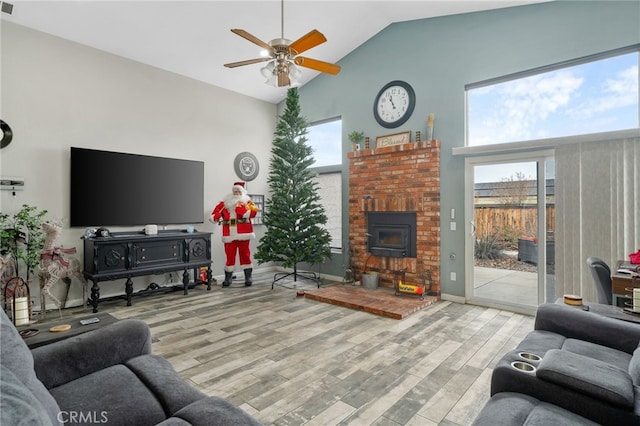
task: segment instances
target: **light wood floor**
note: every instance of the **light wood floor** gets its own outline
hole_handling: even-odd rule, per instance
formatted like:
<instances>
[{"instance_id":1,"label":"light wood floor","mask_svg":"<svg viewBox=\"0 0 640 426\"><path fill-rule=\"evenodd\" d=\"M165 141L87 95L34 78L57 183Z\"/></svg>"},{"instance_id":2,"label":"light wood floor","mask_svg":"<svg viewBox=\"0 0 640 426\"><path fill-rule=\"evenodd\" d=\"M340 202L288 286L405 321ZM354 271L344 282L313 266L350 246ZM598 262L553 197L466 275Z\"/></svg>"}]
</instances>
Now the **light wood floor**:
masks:
<instances>
[{"instance_id":1,"label":"light wood floor","mask_svg":"<svg viewBox=\"0 0 640 426\"><path fill-rule=\"evenodd\" d=\"M277 286L271 291L271 273L255 277L253 286L245 289L240 282L226 289L216 286L208 293L204 287L194 288L187 297L180 292L133 298L133 306L126 308L124 300L100 304L100 312L107 312L118 318L139 318L148 323L152 331L154 352L167 358L184 378L206 393L227 398L266 425L469 425L487 400L492 368L502 354L515 347L533 327L533 317L498 310L440 301L400 321L296 296L296 290ZM91 316L90 312L76 308L63 311L63 316Z\"/></svg>"}]
</instances>

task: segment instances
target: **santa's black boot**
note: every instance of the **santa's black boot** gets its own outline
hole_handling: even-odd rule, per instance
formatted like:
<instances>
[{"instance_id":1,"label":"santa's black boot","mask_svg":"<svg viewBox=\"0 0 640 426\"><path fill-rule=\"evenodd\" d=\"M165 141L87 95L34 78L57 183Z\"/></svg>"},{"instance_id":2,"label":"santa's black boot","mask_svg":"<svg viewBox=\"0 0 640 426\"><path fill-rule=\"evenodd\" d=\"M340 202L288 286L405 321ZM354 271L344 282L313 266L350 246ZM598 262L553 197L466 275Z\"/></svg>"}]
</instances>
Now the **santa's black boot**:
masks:
<instances>
[{"instance_id":1,"label":"santa's black boot","mask_svg":"<svg viewBox=\"0 0 640 426\"><path fill-rule=\"evenodd\" d=\"M244 269L245 281L245 286L251 286L252 284L252 268L246 268L248 269Z\"/></svg>"},{"instance_id":2,"label":"santa's black boot","mask_svg":"<svg viewBox=\"0 0 640 426\"><path fill-rule=\"evenodd\" d=\"M233 272L231 272L225 271L225 278L222 284L223 287L229 287L231 284L233 276Z\"/></svg>"}]
</instances>

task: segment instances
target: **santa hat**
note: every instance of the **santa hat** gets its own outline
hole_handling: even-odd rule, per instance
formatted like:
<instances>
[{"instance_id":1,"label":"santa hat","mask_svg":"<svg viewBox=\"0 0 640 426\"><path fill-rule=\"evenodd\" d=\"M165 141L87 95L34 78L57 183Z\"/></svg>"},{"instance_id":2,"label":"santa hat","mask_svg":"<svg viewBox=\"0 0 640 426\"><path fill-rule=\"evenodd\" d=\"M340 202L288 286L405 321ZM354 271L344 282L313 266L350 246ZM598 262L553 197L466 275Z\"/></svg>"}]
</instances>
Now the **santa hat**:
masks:
<instances>
[{"instance_id":1,"label":"santa hat","mask_svg":"<svg viewBox=\"0 0 640 426\"><path fill-rule=\"evenodd\" d=\"M234 182L234 183L232 187L232 191L237 190L241 191L241 193L245 194L246 192L245 186L245 182L241 181Z\"/></svg>"}]
</instances>

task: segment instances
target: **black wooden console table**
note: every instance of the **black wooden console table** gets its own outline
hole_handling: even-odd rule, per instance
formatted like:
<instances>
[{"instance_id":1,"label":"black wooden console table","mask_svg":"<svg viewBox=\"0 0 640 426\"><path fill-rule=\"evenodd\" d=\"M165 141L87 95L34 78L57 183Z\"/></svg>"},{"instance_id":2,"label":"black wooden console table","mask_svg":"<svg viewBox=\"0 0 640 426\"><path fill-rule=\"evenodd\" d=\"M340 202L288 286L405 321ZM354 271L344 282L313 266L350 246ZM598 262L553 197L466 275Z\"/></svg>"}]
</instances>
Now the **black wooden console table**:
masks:
<instances>
[{"instance_id":1,"label":"black wooden console table","mask_svg":"<svg viewBox=\"0 0 640 426\"><path fill-rule=\"evenodd\" d=\"M189 270L193 269L194 283L205 283L200 277L198 268L207 267L206 280L207 290L211 289L212 274L211 269L211 233L199 232L188 233L180 230L161 231L156 235L147 235L143 233L115 232L108 237L93 237L84 239L84 277L93 282L90 300L94 313L98 312L97 306L100 298L99 282L121 279L126 279L125 288L127 306L131 306L133 291L132 277L167 273L173 271L183 270L183 293L188 295Z\"/></svg>"}]
</instances>

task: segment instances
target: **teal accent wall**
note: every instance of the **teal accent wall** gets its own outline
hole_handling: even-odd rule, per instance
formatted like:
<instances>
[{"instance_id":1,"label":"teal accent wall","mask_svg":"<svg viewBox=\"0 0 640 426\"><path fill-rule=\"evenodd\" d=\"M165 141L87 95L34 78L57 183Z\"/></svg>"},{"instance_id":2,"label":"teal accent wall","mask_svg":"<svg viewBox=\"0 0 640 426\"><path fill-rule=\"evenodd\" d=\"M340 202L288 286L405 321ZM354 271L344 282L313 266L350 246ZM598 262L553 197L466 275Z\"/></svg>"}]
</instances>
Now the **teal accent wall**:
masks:
<instances>
[{"instance_id":1,"label":"teal accent wall","mask_svg":"<svg viewBox=\"0 0 640 426\"><path fill-rule=\"evenodd\" d=\"M389 26L340 61L343 70L338 76L320 75L300 89L301 113L311 122L341 115L343 124L343 212L345 253L348 247L348 161L345 154L351 149L347 134L354 130L362 131L374 141L376 136L411 130L420 130L424 140L428 113L435 113L435 137L442 142L441 167L441 259L442 293L464 297L464 158L451 156L451 148L464 146L465 120L464 85L640 43L640 1L555 1L547 3L397 23ZM408 81L416 91L417 101L413 115L405 124L396 129L387 129L378 125L373 116L374 96L385 83L397 79ZM334 256L330 265L323 265L323 272L341 276L346 263L344 256ZM449 218L452 207L456 209L457 231L449 231ZM448 281L451 271L457 274L456 282ZM457 254L457 261L451 261L448 255L453 252ZM306 53L314 58L312 50Z\"/></svg>"}]
</instances>

